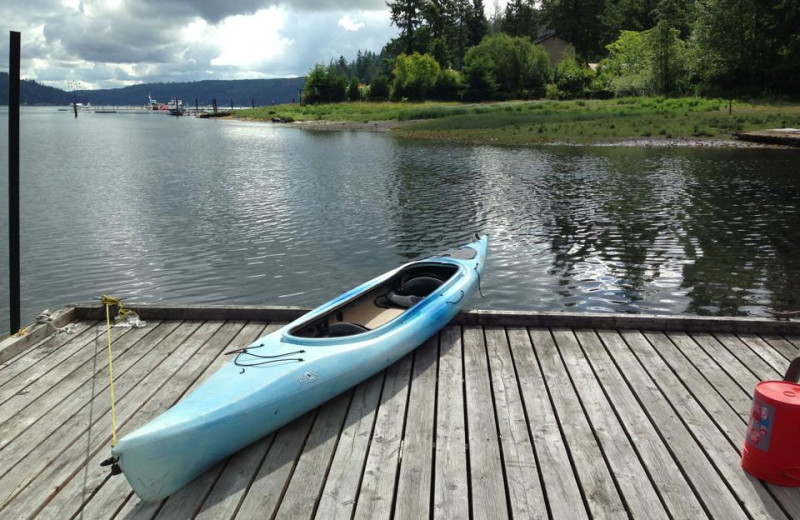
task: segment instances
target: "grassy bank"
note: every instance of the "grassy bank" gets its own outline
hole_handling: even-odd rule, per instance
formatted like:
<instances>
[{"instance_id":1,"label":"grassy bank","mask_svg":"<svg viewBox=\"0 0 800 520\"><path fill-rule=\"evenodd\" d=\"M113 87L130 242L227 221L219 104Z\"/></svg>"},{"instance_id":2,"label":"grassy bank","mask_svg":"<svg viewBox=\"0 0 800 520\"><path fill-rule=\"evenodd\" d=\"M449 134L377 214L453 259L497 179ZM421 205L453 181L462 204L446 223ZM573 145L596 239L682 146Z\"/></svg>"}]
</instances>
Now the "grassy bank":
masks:
<instances>
[{"instance_id":1,"label":"grassy bank","mask_svg":"<svg viewBox=\"0 0 800 520\"><path fill-rule=\"evenodd\" d=\"M309 105L287 104L269 107L260 107L236 112L234 117L240 119L269 121L273 118L279 118L285 121L340 121L368 123L375 121L422 119L436 118L466 112L463 104L450 102L430 102L420 103L398 102L356 102Z\"/></svg>"},{"instance_id":2,"label":"grassy bank","mask_svg":"<svg viewBox=\"0 0 800 520\"><path fill-rule=\"evenodd\" d=\"M733 132L782 127L800 127L800 105L733 103L733 113L729 115L727 101L695 98L668 99L648 97L605 100L550 101L531 101L484 104L436 103L346 103L308 106L288 105L260 108L236 113L237 118L264 120L279 117L285 120L304 121L320 120L362 122L391 120L410 121L410 123L393 131L405 136L466 142L518 145L552 142L590 143L642 138L705 138L728 139Z\"/></svg>"}]
</instances>

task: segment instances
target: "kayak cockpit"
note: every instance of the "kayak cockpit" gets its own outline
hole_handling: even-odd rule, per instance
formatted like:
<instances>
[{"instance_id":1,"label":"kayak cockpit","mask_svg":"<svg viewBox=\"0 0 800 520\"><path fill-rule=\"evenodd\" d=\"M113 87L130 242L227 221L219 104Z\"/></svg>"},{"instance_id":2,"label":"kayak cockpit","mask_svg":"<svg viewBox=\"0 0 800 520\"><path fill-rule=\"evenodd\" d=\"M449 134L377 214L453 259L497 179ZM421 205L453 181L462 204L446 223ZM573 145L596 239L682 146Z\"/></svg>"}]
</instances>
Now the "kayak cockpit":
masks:
<instances>
[{"instance_id":1,"label":"kayak cockpit","mask_svg":"<svg viewBox=\"0 0 800 520\"><path fill-rule=\"evenodd\" d=\"M299 324L289 331L290 335L303 338L324 338L350 336L373 330L394 320L441 287L457 273L459 269L457 265L446 263L418 262L404 268L388 279L321 315Z\"/></svg>"}]
</instances>

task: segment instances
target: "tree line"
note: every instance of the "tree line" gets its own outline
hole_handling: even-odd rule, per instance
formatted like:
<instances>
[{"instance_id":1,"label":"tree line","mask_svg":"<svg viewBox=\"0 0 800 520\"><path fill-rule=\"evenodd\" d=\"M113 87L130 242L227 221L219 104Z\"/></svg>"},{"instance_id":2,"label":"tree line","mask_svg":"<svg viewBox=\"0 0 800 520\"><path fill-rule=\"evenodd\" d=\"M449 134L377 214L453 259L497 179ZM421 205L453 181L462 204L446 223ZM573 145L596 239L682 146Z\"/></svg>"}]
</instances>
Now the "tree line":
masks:
<instances>
[{"instance_id":1,"label":"tree line","mask_svg":"<svg viewBox=\"0 0 800 520\"><path fill-rule=\"evenodd\" d=\"M483 100L546 97L553 98L602 97L657 94L661 95L766 96L797 97L800 93L800 1L786 0L511 0L502 11L495 2L493 15L485 17L483 0L388 0L387 5L399 34L376 53L360 51L351 63L342 56L326 65L318 64L309 72L303 95L304 102L331 102L366 99L450 99ZM546 35L555 35L571 44L562 59L553 67L544 49L534 43Z\"/></svg>"}]
</instances>

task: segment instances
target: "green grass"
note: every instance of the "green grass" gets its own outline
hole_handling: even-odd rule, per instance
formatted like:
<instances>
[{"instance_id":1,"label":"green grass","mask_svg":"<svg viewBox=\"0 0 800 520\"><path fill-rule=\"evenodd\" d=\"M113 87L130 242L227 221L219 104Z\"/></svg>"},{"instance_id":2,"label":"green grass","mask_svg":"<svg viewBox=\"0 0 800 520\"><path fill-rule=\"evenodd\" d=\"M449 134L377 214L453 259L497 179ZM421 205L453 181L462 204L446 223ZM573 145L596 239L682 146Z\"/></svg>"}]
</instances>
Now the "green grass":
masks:
<instances>
[{"instance_id":1,"label":"green grass","mask_svg":"<svg viewBox=\"0 0 800 520\"><path fill-rule=\"evenodd\" d=\"M274 117L286 118L290 117L297 121L329 120L334 121L354 121L359 122L440 118L449 115L460 113L464 110L462 105L458 103L428 102L420 103L398 102L356 102L352 103L343 103L312 105L287 104L269 107L261 107L236 112L234 117L243 119L262 120L269 120Z\"/></svg>"},{"instance_id":2,"label":"green grass","mask_svg":"<svg viewBox=\"0 0 800 520\"><path fill-rule=\"evenodd\" d=\"M640 97L605 100L547 101L527 101L475 104L431 102L419 103L395 102L373 103L362 102L306 106L286 105L259 108L235 113L237 118L268 120L273 117L290 118L295 120L368 121L399 120L411 123L395 130L399 134L412 137L479 143L522 145L544 142L572 142L577 143L606 142L634 138L685 138L700 137L729 138L733 132L789 126L800 127L800 106L784 104L751 104L735 101L732 115L728 115L728 101L720 99Z\"/></svg>"}]
</instances>

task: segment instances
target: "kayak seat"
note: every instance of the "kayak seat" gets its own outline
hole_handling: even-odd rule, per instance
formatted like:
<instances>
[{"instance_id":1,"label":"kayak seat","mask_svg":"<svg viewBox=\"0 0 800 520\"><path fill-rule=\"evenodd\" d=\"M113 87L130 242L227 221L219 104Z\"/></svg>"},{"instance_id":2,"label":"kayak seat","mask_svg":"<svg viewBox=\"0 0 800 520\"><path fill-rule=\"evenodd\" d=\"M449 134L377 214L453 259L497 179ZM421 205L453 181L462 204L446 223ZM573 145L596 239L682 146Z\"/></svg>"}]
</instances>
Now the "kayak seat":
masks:
<instances>
[{"instance_id":1,"label":"kayak seat","mask_svg":"<svg viewBox=\"0 0 800 520\"><path fill-rule=\"evenodd\" d=\"M329 325L327 331L326 337L340 337L358 334L369 331L366 327L353 323L345 322L338 322Z\"/></svg>"},{"instance_id":2,"label":"kayak seat","mask_svg":"<svg viewBox=\"0 0 800 520\"><path fill-rule=\"evenodd\" d=\"M380 302L376 301L377 305L385 305L387 302L394 306L406 309L411 307L433 292L444 283L437 277L430 275L421 275L408 279L399 289L390 291L385 295L385 299Z\"/></svg>"},{"instance_id":3,"label":"kayak seat","mask_svg":"<svg viewBox=\"0 0 800 520\"><path fill-rule=\"evenodd\" d=\"M429 275L421 275L410 279L405 282L402 287L402 291L404 294L421 297L425 297L434 291L443 284L443 281L437 277Z\"/></svg>"}]
</instances>

